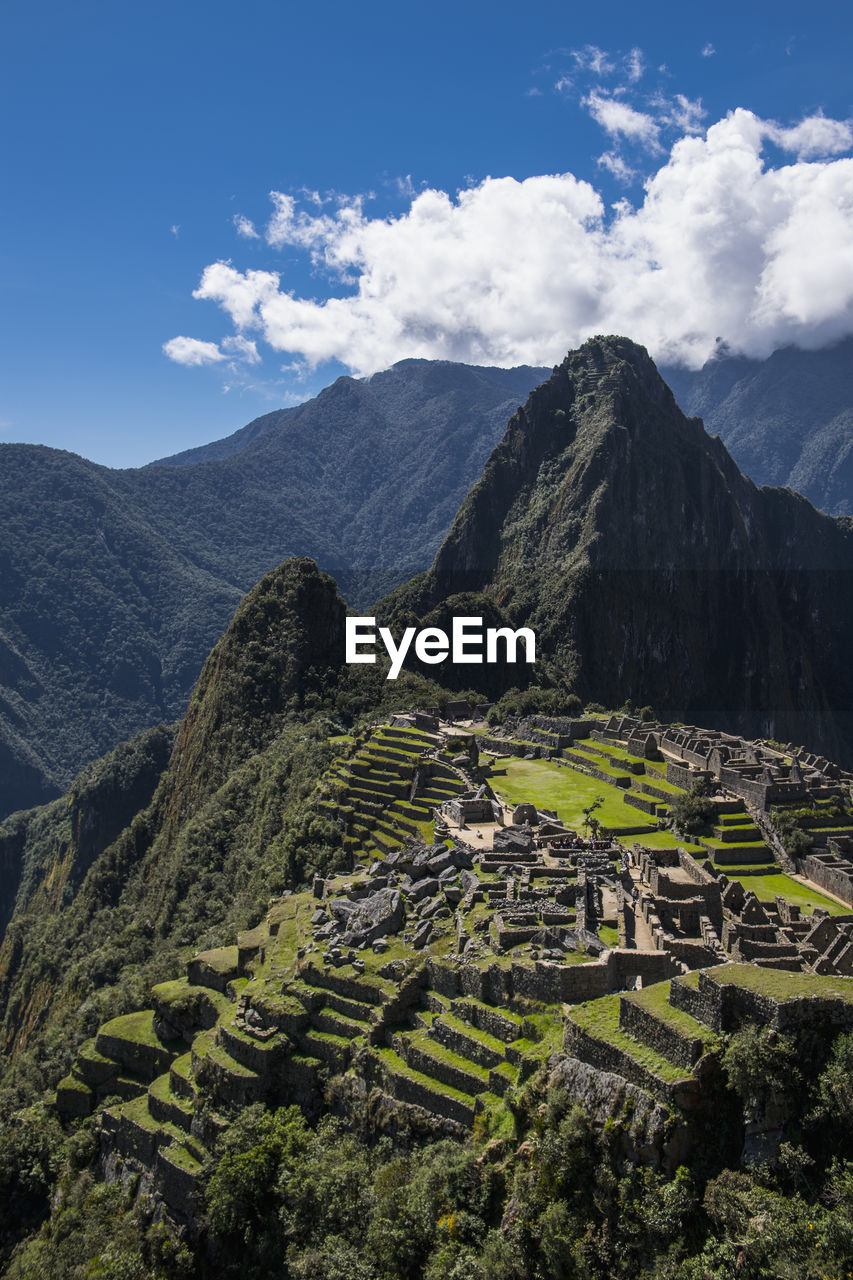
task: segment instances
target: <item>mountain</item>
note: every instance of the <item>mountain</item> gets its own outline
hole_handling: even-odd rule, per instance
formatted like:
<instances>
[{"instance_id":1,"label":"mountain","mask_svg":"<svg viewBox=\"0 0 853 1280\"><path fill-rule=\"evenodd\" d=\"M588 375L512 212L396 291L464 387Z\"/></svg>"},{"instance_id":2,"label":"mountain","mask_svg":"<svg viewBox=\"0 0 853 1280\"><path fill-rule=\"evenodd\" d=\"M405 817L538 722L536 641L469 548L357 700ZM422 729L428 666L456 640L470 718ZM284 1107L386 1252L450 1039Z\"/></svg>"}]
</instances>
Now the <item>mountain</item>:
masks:
<instances>
[{"instance_id":1,"label":"mountain","mask_svg":"<svg viewBox=\"0 0 853 1280\"><path fill-rule=\"evenodd\" d=\"M709 432L719 434L742 470L760 485L788 486L802 493L818 508L834 515L853 514L853 337L815 352L790 347L779 350L763 361L721 354L696 372L667 367L661 370L685 412L702 417Z\"/></svg>"},{"instance_id":2,"label":"mountain","mask_svg":"<svg viewBox=\"0 0 853 1280\"><path fill-rule=\"evenodd\" d=\"M0 1201L0 1264L8 1275L223 1276L426 1277L651 1276L752 1274L843 1273L853 1238L849 1177L853 1036L832 1037L853 1022L840 978L738 964L726 1002L738 1019L721 1023L701 941L701 972L683 975L663 949L614 949L636 881L617 858L549 868L532 892L519 881L519 828L475 866L462 847L417 848L418 799L437 805L471 784L477 739L385 725L390 710L447 703L436 677L478 686L488 668L431 668L386 681L383 667L344 664L345 607L330 576L298 556L265 575L243 600L206 661L177 734L155 727L84 771L64 798L0 824L6 930L0 946ZM751 716L771 674L786 712L825 693L831 665L848 650L852 520L824 517L791 492L756 489L697 420L684 418L644 350L621 338L601 338L572 353L513 417L428 571L394 593L381 608L389 616L427 621L463 611L536 627L541 645L537 680L557 696L658 693L681 706L714 681ZM644 887L684 907L684 882L667 873L676 857L697 892L710 892L710 873L668 847ZM390 936L331 944L333 921L373 921L383 902ZM619 930L604 921L603 875L618 885ZM618 966L633 956L643 984L625 1003ZM549 898L547 949L525 929ZM655 816L627 809L627 837L654 829ZM748 901L753 923L765 909L734 879L726 899ZM636 758L668 803L661 762ZM613 761L611 736L597 729L596 758ZM552 946L563 930L575 937L569 962ZM570 771L541 760L547 782ZM840 725L834 701L827 709L826 734ZM495 673L504 688L517 676L507 667Z\"/></svg>"},{"instance_id":3,"label":"mountain","mask_svg":"<svg viewBox=\"0 0 853 1280\"><path fill-rule=\"evenodd\" d=\"M217 946L266 910L270 895L349 864L341 828L317 802L316 782L342 748L335 743L342 724L414 704L446 701L448 693L408 672L392 683L376 668L344 666L344 606L332 579L307 558L292 558L266 575L241 602L225 632L208 657L177 732L157 726L85 768L62 799L10 816L0 827L0 928L9 924L0 940L0 1058L14 1056L20 1070L47 1074L67 1056L72 1039L104 1017L134 1007L152 982L181 966L181 949L198 943ZM38 1068L26 1056L33 1041L39 1045Z\"/></svg>"},{"instance_id":4,"label":"mountain","mask_svg":"<svg viewBox=\"0 0 853 1280\"><path fill-rule=\"evenodd\" d=\"M391 620L442 624L450 613L500 615L514 626L531 626L538 638L537 682L571 688L581 698L618 706L626 698L653 706L659 716L804 742L845 761L853 757L853 680L848 659L853 639L853 519L827 517L791 490L759 488L742 475L721 441L707 435L700 420L685 418L645 350L623 338L596 338L568 357L515 415L459 512L430 569L384 602L379 612ZM483 671L493 694L529 679L529 667L459 668L454 677L465 685Z\"/></svg>"},{"instance_id":5,"label":"mountain","mask_svg":"<svg viewBox=\"0 0 853 1280\"><path fill-rule=\"evenodd\" d=\"M671 840L629 870L605 852L521 852L529 827L493 828L504 848L410 842L386 821L469 785L468 769L503 789L511 763L532 786L604 789L588 768L503 756L480 771L474 734L436 734L386 722L392 699L411 707L443 696L405 671L395 684L370 668L341 666L344 608L332 580L307 559L293 559L261 579L208 659L177 737L154 729L86 771L66 798L0 825L0 858L10 853L24 871L0 952L0 1265L7 1280L94 1275L172 1280L260 1280L272 1276L344 1280L581 1276L596 1280L845 1274L853 1240L849 1155L853 1145L853 998L848 977L777 968L821 936L844 965L845 917L784 910L784 895L762 907L750 887L800 895L806 887L784 876L718 879L637 810L618 804L628 835ZM634 720L618 718L620 746L603 719L576 721L586 759L615 764L611 792L627 757L665 809L678 803L657 762L626 750ZM666 930L650 915L660 945L632 948L641 913L629 903L641 891L644 904L670 908ZM720 964L720 930L742 962ZM335 720L345 710L359 722L344 735ZM692 947L680 932L702 928ZM604 916L619 907L619 930Z\"/></svg>"},{"instance_id":6,"label":"mountain","mask_svg":"<svg viewBox=\"0 0 853 1280\"><path fill-rule=\"evenodd\" d=\"M0 444L0 501L5 516L0 533L0 815L59 796L82 765L146 726L179 717L203 661L242 596L261 575L290 554L309 554L334 574L348 603L361 609L428 565L515 408L549 372L531 367L505 370L410 359L368 379L340 378L311 402L260 417L231 436L135 470L113 471L59 450ZM722 436L738 464L755 482L792 485L830 513L853 512L853 339L822 352L780 351L762 362L721 355L696 374L673 368L664 371L681 405ZM795 711L778 723L801 723Z\"/></svg>"},{"instance_id":7,"label":"mountain","mask_svg":"<svg viewBox=\"0 0 853 1280\"><path fill-rule=\"evenodd\" d=\"M308 403L260 418L226 440L139 469L114 471L65 452L25 445L0 445L0 760L0 815L58 796L81 766L147 725L179 717L204 660L243 595L264 573L289 555L308 553L335 572L350 603L365 604L427 564L510 414L547 371L525 367L508 371L410 359L366 380L342 378Z\"/></svg>"}]
</instances>

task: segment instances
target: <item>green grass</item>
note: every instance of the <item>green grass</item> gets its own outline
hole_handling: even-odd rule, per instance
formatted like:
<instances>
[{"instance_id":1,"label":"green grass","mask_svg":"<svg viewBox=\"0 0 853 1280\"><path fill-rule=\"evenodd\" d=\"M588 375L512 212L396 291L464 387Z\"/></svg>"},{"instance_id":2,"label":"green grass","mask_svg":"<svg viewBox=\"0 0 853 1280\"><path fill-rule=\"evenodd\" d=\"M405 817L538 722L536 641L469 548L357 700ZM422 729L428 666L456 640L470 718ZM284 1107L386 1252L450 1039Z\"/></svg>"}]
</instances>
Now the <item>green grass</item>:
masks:
<instances>
[{"instance_id":1,"label":"green grass","mask_svg":"<svg viewBox=\"0 0 853 1280\"><path fill-rule=\"evenodd\" d=\"M222 975L226 975L237 972L238 964L238 954L236 944L200 952L195 958L205 964L215 972Z\"/></svg>"},{"instance_id":2,"label":"green grass","mask_svg":"<svg viewBox=\"0 0 853 1280\"><path fill-rule=\"evenodd\" d=\"M489 1070L450 1049L446 1046L431 1038L428 1032L426 1030L410 1033L407 1039L428 1058L454 1068L482 1085L483 1089L488 1089Z\"/></svg>"},{"instance_id":3,"label":"green grass","mask_svg":"<svg viewBox=\"0 0 853 1280\"><path fill-rule=\"evenodd\" d=\"M121 1104L117 1111L151 1134L160 1134L167 1137L176 1144L182 1145L188 1136L172 1122L161 1122L154 1119L149 1112L147 1094L142 1094L137 1098Z\"/></svg>"},{"instance_id":4,"label":"green grass","mask_svg":"<svg viewBox=\"0 0 853 1280\"><path fill-rule=\"evenodd\" d=\"M95 1097L92 1088L70 1074L58 1082L57 1091L62 1090L66 1092L72 1092L88 1099Z\"/></svg>"},{"instance_id":5,"label":"green grass","mask_svg":"<svg viewBox=\"0 0 853 1280\"><path fill-rule=\"evenodd\" d=\"M505 1049L504 1042L498 1039L487 1032L474 1027L457 1016L445 1011L441 1016L443 1023L460 1034L478 1042L491 1051L503 1056Z\"/></svg>"},{"instance_id":6,"label":"green grass","mask_svg":"<svg viewBox=\"0 0 853 1280\"><path fill-rule=\"evenodd\" d=\"M670 831L662 830L640 835L634 838L626 837L624 843L632 843L634 839L642 846L651 849L667 849L684 848L700 860L704 860L708 853L700 846L675 835Z\"/></svg>"},{"instance_id":7,"label":"green grass","mask_svg":"<svg viewBox=\"0 0 853 1280\"><path fill-rule=\"evenodd\" d=\"M691 1073L667 1059L648 1046L641 1043L621 1030L619 1026L619 994L614 994L576 1006L568 1013L571 1020L591 1035L607 1042L626 1053L640 1065L663 1081L671 1083L688 1078Z\"/></svg>"},{"instance_id":8,"label":"green grass","mask_svg":"<svg viewBox=\"0 0 853 1280\"><path fill-rule=\"evenodd\" d=\"M601 925L598 930L598 938L610 948L618 947L619 943L619 931L616 927L605 925Z\"/></svg>"},{"instance_id":9,"label":"green grass","mask_svg":"<svg viewBox=\"0 0 853 1280\"><path fill-rule=\"evenodd\" d=\"M165 1042L156 1035L153 1028L153 1010L145 1010L120 1016L102 1025L99 1030L99 1035L103 1034L130 1042L142 1044L161 1050L176 1042Z\"/></svg>"},{"instance_id":10,"label":"green grass","mask_svg":"<svg viewBox=\"0 0 853 1280\"><path fill-rule=\"evenodd\" d=\"M723 841L714 837L702 836L701 841L703 845L715 850L724 851L728 849L747 849L751 851L764 851L769 857L773 857L763 840Z\"/></svg>"},{"instance_id":11,"label":"green grass","mask_svg":"<svg viewBox=\"0 0 853 1280\"><path fill-rule=\"evenodd\" d=\"M523 1051L525 1056L544 1060L561 1049L563 1034L563 1020L560 1008L548 1006L543 1012L526 1015L523 1021L525 1031L533 1033L533 1038L526 1037L513 1043L517 1049L523 1043L527 1046Z\"/></svg>"},{"instance_id":12,"label":"green grass","mask_svg":"<svg viewBox=\"0 0 853 1280\"><path fill-rule=\"evenodd\" d=\"M571 745L576 746L582 746L585 750L602 752L606 757L632 764L645 763L644 758L633 754L622 747L615 745L600 743L591 739L581 739Z\"/></svg>"},{"instance_id":13,"label":"green grass","mask_svg":"<svg viewBox=\"0 0 853 1280\"><path fill-rule=\"evenodd\" d=\"M167 1103L177 1108L186 1116L191 1118L194 1113L194 1108L191 1100L183 1096L175 1094L171 1089L169 1073L168 1072L158 1078L149 1086L148 1093L162 1102Z\"/></svg>"},{"instance_id":14,"label":"green grass","mask_svg":"<svg viewBox=\"0 0 853 1280\"><path fill-rule=\"evenodd\" d=\"M174 1143L161 1150L161 1155L171 1163L185 1171L194 1174L201 1171L202 1163L188 1150L186 1146L178 1143Z\"/></svg>"},{"instance_id":15,"label":"green grass","mask_svg":"<svg viewBox=\"0 0 853 1280\"><path fill-rule=\"evenodd\" d=\"M454 1099L472 1109L475 1101L472 1096L466 1093L412 1068L394 1050L378 1046L369 1051L375 1055L392 1074L403 1076L426 1087L437 1094L442 1094Z\"/></svg>"},{"instance_id":16,"label":"green grass","mask_svg":"<svg viewBox=\"0 0 853 1280\"><path fill-rule=\"evenodd\" d=\"M794 905L800 906L804 914L812 914L816 907L824 908L832 915L853 914L853 909L824 896L818 891L782 873L763 876L753 876L732 874L728 867L721 868L730 879L739 879L745 889L752 890L761 901L772 902L778 894Z\"/></svg>"},{"instance_id":17,"label":"green grass","mask_svg":"<svg viewBox=\"0 0 853 1280\"><path fill-rule=\"evenodd\" d=\"M635 819L631 809L622 801L623 789L550 761L502 758L491 776L492 787L511 805L527 801L556 812L561 820L573 829L581 830L584 818L583 809L595 800L599 795L604 797L604 805L595 811L595 817L607 827L619 827L640 824L641 815Z\"/></svg>"},{"instance_id":18,"label":"green grass","mask_svg":"<svg viewBox=\"0 0 853 1280\"><path fill-rule=\"evenodd\" d=\"M639 1006L686 1037L702 1040L707 1049L719 1047L719 1037L705 1025L696 1020L693 1016L682 1010L674 1008L669 1002L670 981L656 983L637 992L628 994L624 998Z\"/></svg>"},{"instance_id":19,"label":"green grass","mask_svg":"<svg viewBox=\"0 0 853 1280\"><path fill-rule=\"evenodd\" d=\"M645 782L657 789L672 795L676 795L685 794L684 789L675 784L668 782L663 776L647 775L644 777L640 776L637 780L638 784Z\"/></svg>"},{"instance_id":20,"label":"green grass","mask_svg":"<svg viewBox=\"0 0 853 1280\"><path fill-rule=\"evenodd\" d=\"M734 984L778 1000L807 997L839 998L853 1002L853 978L817 975L781 970L777 970L746 964L729 964L706 971L706 975L717 984Z\"/></svg>"}]
</instances>

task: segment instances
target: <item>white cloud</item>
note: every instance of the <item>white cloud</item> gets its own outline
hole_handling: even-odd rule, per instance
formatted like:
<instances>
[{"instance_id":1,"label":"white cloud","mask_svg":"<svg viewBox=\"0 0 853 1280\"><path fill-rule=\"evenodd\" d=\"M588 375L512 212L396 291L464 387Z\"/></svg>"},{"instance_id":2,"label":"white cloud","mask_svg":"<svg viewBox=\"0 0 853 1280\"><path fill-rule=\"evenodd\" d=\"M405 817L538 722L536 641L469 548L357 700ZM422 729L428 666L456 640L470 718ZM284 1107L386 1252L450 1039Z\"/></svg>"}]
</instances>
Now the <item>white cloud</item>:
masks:
<instances>
[{"instance_id":1,"label":"white cloud","mask_svg":"<svg viewBox=\"0 0 853 1280\"><path fill-rule=\"evenodd\" d=\"M178 336L163 343L162 349L168 358L176 363L188 366L199 366L217 363L225 359L217 344L184 336Z\"/></svg>"},{"instance_id":2,"label":"white cloud","mask_svg":"<svg viewBox=\"0 0 853 1280\"><path fill-rule=\"evenodd\" d=\"M615 64L607 53L594 45L586 45L583 49L571 51L571 55L580 69L587 70L598 76L610 74L615 70Z\"/></svg>"},{"instance_id":3,"label":"white cloud","mask_svg":"<svg viewBox=\"0 0 853 1280\"><path fill-rule=\"evenodd\" d=\"M701 131L704 118L707 114L700 100L690 100L685 95L678 93L670 100L661 96L654 98L654 105L659 111L659 118L662 125L670 127L683 134L697 133Z\"/></svg>"},{"instance_id":4,"label":"white cloud","mask_svg":"<svg viewBox=\"0 0 853 1280\"><path fill-rule=\"evenodd\" d=\"M636 47L630 51L625 60L625 65L630 83L636 83L643 77L645 66L642 51Z\"/></svg>"},{"instance_id":5,"label":"white cloud","mask_svg":"<svg viewBox=\"0 0 853 1280\"><path fill-rule=\"evenodd\" d=\"M638 111L627 104L614 98L605 96L597 91L592 91L582 102L596 122L612 137L622 137L656 148L658 144L660 130L653 117L643 112Z\"/></svg>"},{"instance_id":6,"label":"white cloud","mask_svg":"<svg viewBox=\"0 0 853 1280\"><path fill-rule=\"evenodd\" d=\"M180 224L173 224L170 229L171 233L175 239L179 239L180 228Z\"/></svg>"},{"instance_id":7,"label":"white cloud","mask_svg":"<svg viewBox=\"0 0 853 1280\"><path fill-rule=\"evenodd\" d=\"M228 261L221 261L206 268L199 286L193 293L193 297L199 299L214 298L222 303L236 326L242 329L254 323L256 307L265 300L278 295L279 277L277 273L250 270L244 273L235 272Z\"/></svg>"},{"instance_id":8,"label":"white cloud","mask_svg":"<svg viewBox=\"0 0 853 1280\"><path fill-rule=\"evenodd\" d=\"M699 365L713 353L718 335L736 350L759 356L788 343L815 347L853 331L853 159L804 160L773 168L764 151L780 127L739 109L698 136L682 137L646 184L641 204L622 201L610 211L594 187L568 173L527 178L488 178L452 196L440 190L423 190L398 217L370 217L357 199L340 205L333 213L306 214L289 196L273 193L274 211L267 233L270 244L299 247L327 272L343 295L319 301L288 293L274 271L241 271L227 261L209 265L194 296L216 302L231 317L240 338L250 334L311 367L333 358L364 375L409 355L505 365L554 362L594 332L621 332L647 345L656 358ZM188 364L226 358L216 345L183 338L166 345L168 355ZM622 158L612 152L599 163L617 176ZM809 135L792 127L789 140L799 148Z\"/></svg>"},{"instance_id":9,"label":"white cloud","mask_svg":"<svg viewBox=\"0 0 853 1280\"><path fill-rule=\"evenodd\" d=\"M255 365L261 363L261 358L257 350L256 341L247 339L239 333L225 338L222 342L221 349L230 356L245 363Z\"/></svg>"},{"instance_id":10,"label":"white cloud","mask_svg":"<svg viewBox=\"0 0 853 1280\"><path fill-rule=\"evenodd\" d=\"M841 154L853 147L853 132L850 121L838 121L818 114L806 118L793 127L783 128L772 122L766 124L766 134L783 149L796 153L799 159L810 159L815 157Z\"/></svg>"},{"instance_id":11,"label":"white cloud","mask_svg":"<svg viewBox=\"0 0 853 1280\"><path fill-rule=\"evenodd\" d=\"M248 239L261 239L257 231L253 222L243 215L238 214L233 216L233 223L239 236Z\"/></svg>"},{"instance_id":12,"label":"white cloud","mask_svg":"<svg viewBox=\"0 0 853 1280\"><path fill-rule=\"evenodd\" d=\"M704 46L701 51L701 56L704 58L709 58L715 55L716 49L712 43L708 42Z\"/></svg>"},{"instance_id":13,"label":"white cloud","mask_svg":"<svg viewBox=\"0 0 853 1280\"><path fill-rule=\"evenodd\" d=\"M615 151L610 151L602 154L597 159L598 166L604 169L620 182L629 184L637 178L637 172L629 166L622 156Z\"/></svg>"}]
</instances>

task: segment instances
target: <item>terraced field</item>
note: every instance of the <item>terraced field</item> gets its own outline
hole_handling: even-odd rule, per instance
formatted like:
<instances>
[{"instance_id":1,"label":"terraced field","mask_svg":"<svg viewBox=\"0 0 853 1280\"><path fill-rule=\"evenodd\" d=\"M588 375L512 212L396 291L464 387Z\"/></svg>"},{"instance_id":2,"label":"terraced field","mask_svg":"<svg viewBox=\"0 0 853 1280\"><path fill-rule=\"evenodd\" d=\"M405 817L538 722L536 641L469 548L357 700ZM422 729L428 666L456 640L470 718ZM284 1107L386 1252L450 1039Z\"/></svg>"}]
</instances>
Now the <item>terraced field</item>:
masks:
<instances>
[{"instance_id":1,"label":"terraced field","mask_svg":"<svg viewBox=\"0 0 853 1280\"><path fill-rule=\"evenodd\" d=\"M179 1209L191 1203L196 1181L211 1148L235 1109L256 1101L297 1102L311 1112L321 1104L326 1079L352 1069L400 1103L423 1109L439 1124L469 1128L478 1114L486 1113L489 1132L511 1131L511 1119L504 1100L508 1090L522 1084L559 1046L563 1030L560 1010L522 1000L516 1009L497 1007L474 997L441 994L456 981L453 967L442 968L442 958L454 943L451 929L431 946L429 960L398 941L333 968L313 954L311 920L318 902L309 892L282 899L259 927L240 935L236 946L197 956L188 966L188 976L152 988L152 1007L105 1024L79 1053L71 1074L57 1088L57 1104L65 1114L82 1115L105 1105L104 1123L120 1155L140 1160L152 1169L170 1203Z\"/></svg>"},{"instance_id":2,"label":"terraced field","mask_svg":"<svg viewBox=\"0 0 853 1280\"><path fill-rule=\"evenodd\" d=\"M367 863L401 846L409 837L431 842L433 813L443 801L459 793L467 784L450 764L438 736L414 729L384 726L373 731L367 741L350 755L340 760L327 774L320 808L346 826L345 844L357 859Z\"/></svg>"}]
</instances>

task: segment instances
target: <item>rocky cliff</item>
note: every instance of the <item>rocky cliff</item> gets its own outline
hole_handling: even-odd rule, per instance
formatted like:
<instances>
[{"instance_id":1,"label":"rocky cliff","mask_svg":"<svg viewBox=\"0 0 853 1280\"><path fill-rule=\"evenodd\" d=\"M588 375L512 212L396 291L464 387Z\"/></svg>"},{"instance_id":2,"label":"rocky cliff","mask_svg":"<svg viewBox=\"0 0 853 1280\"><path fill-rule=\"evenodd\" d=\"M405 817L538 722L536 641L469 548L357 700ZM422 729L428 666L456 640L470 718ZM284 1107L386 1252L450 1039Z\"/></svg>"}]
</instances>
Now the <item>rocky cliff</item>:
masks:
<instances>
[{"instance_id":1,"label":"rocky cliff","mask_svg":"<svg viewBox=\"0 0 853 1280\"><path fill-rule=\"evenodd\" d=\"M514 623L536 629L540 656L539 677L565 682L586 701L652 703L659 715L806 742L848 761L853 749L853 690L847 657L853 637L853 520L825 516L789 489L759 489L740 472L720 440L707 435L700 420L685 418L646 352L625 338L594 338L565 360L515 415L461 508L429 572L392 596L383 609L389 617L431 615L465 592ZM521 683L520 667L501 672L503 686ZM455 673L467 685L477 667Z\"/></svg>"}]
</instances>

